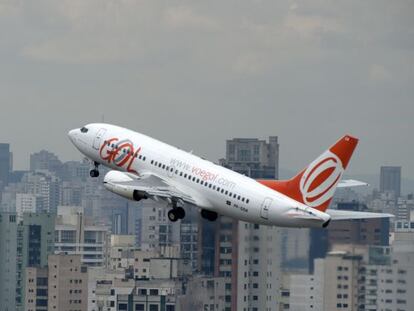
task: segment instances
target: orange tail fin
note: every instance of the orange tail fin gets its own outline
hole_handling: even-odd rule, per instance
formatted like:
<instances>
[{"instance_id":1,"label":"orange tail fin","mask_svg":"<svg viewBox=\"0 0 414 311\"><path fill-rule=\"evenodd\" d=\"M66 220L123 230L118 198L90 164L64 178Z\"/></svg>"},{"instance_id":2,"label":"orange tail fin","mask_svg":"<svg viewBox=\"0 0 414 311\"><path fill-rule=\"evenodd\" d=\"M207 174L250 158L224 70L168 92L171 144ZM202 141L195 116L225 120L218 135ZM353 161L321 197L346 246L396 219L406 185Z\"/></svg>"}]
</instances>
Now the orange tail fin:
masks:
<instances>
[{"instance_id":1,"label":"orange tail fin","mask_svg":"<svg viewBox=\"0 0 414 311\"><path fill-rule=\"evenodd\" d=\"M302 203L319 210L324 211L328 208L333 196L337 185L341 179L343 172L347 167L351 157L358 143L358 139L347 134L311 163L311 164L292 179L283 181L273 180L257 180L262 184L272 189L282 193Z\"/></svg>"}]
</instances>

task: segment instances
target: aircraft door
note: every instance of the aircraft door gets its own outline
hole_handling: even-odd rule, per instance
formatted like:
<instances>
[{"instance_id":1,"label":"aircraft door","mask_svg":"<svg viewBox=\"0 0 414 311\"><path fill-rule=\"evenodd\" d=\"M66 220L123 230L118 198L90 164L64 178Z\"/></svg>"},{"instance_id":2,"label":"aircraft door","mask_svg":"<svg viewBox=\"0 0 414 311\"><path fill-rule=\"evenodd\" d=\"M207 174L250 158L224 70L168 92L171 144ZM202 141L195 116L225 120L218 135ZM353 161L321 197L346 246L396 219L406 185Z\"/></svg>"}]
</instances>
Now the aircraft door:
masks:
<instances>
[{"instance_id":1,"label":"aircraft door","mask_svg":"<svg viewBox=\"0 0 414 311\"><path fill-rule=\"evenodd\" d=\"M100 128L102 129L99 129L93 142L93 148L97 150L99 150L100 145L102 137L103 137L106 132L106 129L104 128Z\"/></svg>"},{"instance_id":2,"label":"aircraft door","mask_svg":"<svg viewBox=\"0 0 414 311\"><path fill-rule=\"evenodd\" d=\"M176 168L175 165L171 164L168 171L168 177L172 178L174 177Z\"/></svg>"},{"instance_id":3,"label":"aircraft door","mask_svg":"<svg viewBox=\"0 0 414 311\"><path fill-rule=\"evenodd\" d=\"M265 198L262 204L261 209L261 217L265 219L268 219L268 215L270 207L272 203L273 199L269 198Z\"/></svg>"}]
</instances>

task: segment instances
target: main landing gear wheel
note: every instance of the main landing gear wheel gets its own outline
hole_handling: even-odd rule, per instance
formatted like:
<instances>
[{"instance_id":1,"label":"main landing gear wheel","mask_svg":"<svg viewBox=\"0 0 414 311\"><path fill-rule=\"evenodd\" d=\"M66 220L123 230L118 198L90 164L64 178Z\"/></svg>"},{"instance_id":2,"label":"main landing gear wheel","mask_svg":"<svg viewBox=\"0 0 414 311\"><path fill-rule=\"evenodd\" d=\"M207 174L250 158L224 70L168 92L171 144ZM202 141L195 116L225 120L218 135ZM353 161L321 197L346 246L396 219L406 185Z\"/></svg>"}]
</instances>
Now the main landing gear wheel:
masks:
<instances>
[{"instance_id":1,"label":"main landing gear wheel","mask_svg":"<svg viewBox=\"0 0 414 311\"><path fill-rule=\"evenodd\" d=\"M202 209L201 212L201 216L206 219L210 221L214 221L218 218L218 214L216 212L207 210L206 209Z\"/></svg>"},{"instance_id":2,"label":"main landing gear wheel","mask_svg":"<svg viewBox=\"0 0 414 311\"><path fill-rule=\"evenodd\" d=\"M177 214L179 219L184 219L185 215L185 210L181 207L177 207L175 210Z\"/></svg>"},{"instance_id":3,"label":"main landing gear wheel","mask_svg":"<svg viewBox=\"0 0 414 311\"><path fill-rule=\"evenodd\" d=\"M90 172L90 176L93 178L95 178L99 177L99 173L98 166L99 168L99 163L95 162L94 163L94 170L93 168Z\"/></svg>"},{"instance_id":4,"label":"main landing gear wheel","mask_svg":"<svg viewBox=\"0 0 414 311\"><path fill-rule=\"evenodd\" d=\"M179 219L183 219L185 216L185 210L181 207L176 207L168 211L167 215L169 219L171 222L175 222L179 220Z\"/></svg>"}]
</instances>

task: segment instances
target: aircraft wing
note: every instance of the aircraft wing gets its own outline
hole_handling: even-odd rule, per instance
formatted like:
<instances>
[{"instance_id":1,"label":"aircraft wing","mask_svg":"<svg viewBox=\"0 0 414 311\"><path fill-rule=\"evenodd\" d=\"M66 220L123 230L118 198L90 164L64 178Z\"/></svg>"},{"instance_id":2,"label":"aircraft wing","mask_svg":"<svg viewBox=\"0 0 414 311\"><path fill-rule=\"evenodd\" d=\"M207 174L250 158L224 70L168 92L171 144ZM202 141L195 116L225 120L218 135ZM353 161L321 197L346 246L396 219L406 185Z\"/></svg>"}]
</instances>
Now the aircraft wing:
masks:
<instances>
[{"instance_id":1,"label":"aircraft wing","mask_svg":"<svg viewBox=\"0 0 414 311\"><path fill-rule=\"evenodd\" d=\"M340 188L345 188L361 186L369 186L369 184L368 183L356 180L348 179L350 180L342 180L338 183L337 187Z\"/></svg>"},{"instance_id":2,"label":"aircraft wing","mask_svg":"<svg viewBox=\"0 0 414 311\"><path fill-rule=\"evenodd\" d=\"M109 171L105 177L104 182L105 187L112 192L113 192L122 196L130 196L133 200L135 191L140 197L147 197L159 201L160 199L168 201L169 203L173 202L186 203L197 205L194 198L173 186L163 179L153 174L147 174L139 176L131 174L114 171Z\"/></svg>"},{"instance_id":3,"label":"aircraft wing","mask_svg":"<svg viewBox=\"0 0 414 311\"><path fill-rule=\"evenodd\" d=\"M391 214L381 213L364 212L354 211L350 211L340 210L328 209L324 212L331 216L332 221L333 220L343 220L358 219L379 218L391 218L395 216Z\"/></svg>"}]
</instances>

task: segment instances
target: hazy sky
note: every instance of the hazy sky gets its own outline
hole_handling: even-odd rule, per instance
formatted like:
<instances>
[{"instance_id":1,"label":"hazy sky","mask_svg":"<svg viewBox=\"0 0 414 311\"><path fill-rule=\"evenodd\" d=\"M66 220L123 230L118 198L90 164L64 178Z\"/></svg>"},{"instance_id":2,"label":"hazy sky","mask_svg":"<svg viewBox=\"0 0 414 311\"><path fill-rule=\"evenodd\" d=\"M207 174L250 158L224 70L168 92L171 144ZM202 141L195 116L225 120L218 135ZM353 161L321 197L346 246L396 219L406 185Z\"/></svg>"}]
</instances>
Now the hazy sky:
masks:
<instances>
[{"instance_id":1,"label":"hazy sky","mask_svg":"<svg viewBox=\"0 0 414 311\"><path fill-rule=\"evenodd\" d=\"M100 120L129 127L214 160L224 155L225 139L235 137L256 137L279 136L281 148L280 167L296 170L301 168L344 133L360 136L360 145L351 163L350 173L378 173L380 164L403 165L403 176L414 178L414 2L397 0L299 1L240 1L70 0L0 0L0 142L10 142L15 156L15 168L27 168L30 153L45 148L54 152L63 160L80 159L80 155L68 140L66 134L69 129Z\"/></svg>"}]
</instances>

